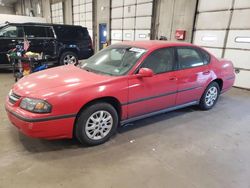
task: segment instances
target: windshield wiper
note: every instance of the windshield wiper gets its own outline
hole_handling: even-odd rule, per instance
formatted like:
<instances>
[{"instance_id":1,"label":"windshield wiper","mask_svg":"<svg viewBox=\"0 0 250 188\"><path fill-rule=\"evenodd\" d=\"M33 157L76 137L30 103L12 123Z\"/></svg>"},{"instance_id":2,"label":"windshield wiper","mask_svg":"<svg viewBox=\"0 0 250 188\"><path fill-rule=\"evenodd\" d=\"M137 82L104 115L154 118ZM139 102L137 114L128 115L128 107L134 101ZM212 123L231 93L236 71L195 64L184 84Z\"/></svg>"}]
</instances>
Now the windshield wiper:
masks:
<instances>
[{"instance_id":1,"label":"windshield wiper","mask_svg":"<svg viewBox=\"0 0 250 188\"><path fill-rule=\"evenodd\" d=\"M92 69L87 67L83 67L83 69L89 72L96 72L96 71Z\"/></svg>"},{"instance_id":2,"label":"windshield wiper","mask_svg":"<svg viewBox=\"0 0 250 188\"><path fill-rule=\"evenodd\" d=\"M92 69L88 67L83 67L83 69L89 72L92 72L98 74L102 74L106 75L115 76L114 74L104 72Z\"/></svg>"}]
</instances>

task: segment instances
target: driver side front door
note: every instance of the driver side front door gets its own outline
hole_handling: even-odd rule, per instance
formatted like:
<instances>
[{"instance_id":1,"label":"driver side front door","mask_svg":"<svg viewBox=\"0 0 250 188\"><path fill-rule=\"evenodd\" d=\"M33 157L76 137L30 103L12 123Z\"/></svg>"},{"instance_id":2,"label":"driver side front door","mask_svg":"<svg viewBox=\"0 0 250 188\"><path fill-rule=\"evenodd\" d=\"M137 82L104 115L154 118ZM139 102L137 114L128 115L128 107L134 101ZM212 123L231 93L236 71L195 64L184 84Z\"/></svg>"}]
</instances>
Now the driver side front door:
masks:
<instances>
[{"instance_id":1,"label":"driver side front door","mask_svg":"<svg viewBox=\"0 0 250 188\"><path fill-rule=\"evenodd\" d=\"M129 78L129 91L128 114L128 118L131 118L162 110L171 107L175 106L176 101L177 85L176 73L175 69L176 65L174 48L162 48L154 51L145 59L140 68L148 68L154 71L154 76L150 77L144 77L140 78L133 75Z\"/></svg>"}]
</instances>

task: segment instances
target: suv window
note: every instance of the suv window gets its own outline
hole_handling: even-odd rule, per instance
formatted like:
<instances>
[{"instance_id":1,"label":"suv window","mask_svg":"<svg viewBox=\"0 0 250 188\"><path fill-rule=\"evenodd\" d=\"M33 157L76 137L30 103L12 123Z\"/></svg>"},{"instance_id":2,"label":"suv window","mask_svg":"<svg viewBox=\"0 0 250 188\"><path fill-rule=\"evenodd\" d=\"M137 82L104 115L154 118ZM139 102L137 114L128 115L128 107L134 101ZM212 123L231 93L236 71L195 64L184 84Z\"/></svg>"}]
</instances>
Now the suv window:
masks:
<instances>
[{"instance_id":1,"label":"suv window","mask_svg":"<svg viewBox=\"0 0 250 188\"><path fill-rule=\"evenodd\" d=\"M179 68L182 69L190 68L200 66L205 64L203 60L203 59L200 54L196 49L190 48L177 48L177 53L179 65Z\"/></svg>"},{"instance_id":2,"label":"suv window","mask_svg":"<svg viewBox=\"0 0 250 188\"><path fill-rule=\"evenodd\" d=\"M86 28L78 27L71 27L59 26L55 26L55 30L57 35L59 39L62 39L68 41L86 40L88 40L89 36L88 32Z\"/></svg>"},{"instance_id":3,"label":"suv window","mask_svg":"<svg viewBox=\"0 0 250 188\"><path fill-rule=\"evenodd\" d=\"M52 27L35 26L24 26L25 35L29 38L53 38L54 36L52 29Z\"/></svg>"},{"instance_id":4,"label":"suv window","mask_svg":"<svg viewBox=\"0 0 250 188\"><path fill-rule=\"evenodd\" d=\"M167 72L171 71L175 69L175 55L174 48L163 48L165 49L160 49L153 52L149 55L143 63L141 67L142 68L148 68L152 70L156 74Z\"/></svg>"},{"instance_id":5,"label":"suv window","mask_svg":"<svg viewBox=\"0 0 250 188\"><path fill-rule=\"evenodd\" d=\"M8 27L3 27L0 31L0 37L14 38L19 37L23 37L23 31L21 27L11 26L6 26Z\"/></svg>"}]
</instances>

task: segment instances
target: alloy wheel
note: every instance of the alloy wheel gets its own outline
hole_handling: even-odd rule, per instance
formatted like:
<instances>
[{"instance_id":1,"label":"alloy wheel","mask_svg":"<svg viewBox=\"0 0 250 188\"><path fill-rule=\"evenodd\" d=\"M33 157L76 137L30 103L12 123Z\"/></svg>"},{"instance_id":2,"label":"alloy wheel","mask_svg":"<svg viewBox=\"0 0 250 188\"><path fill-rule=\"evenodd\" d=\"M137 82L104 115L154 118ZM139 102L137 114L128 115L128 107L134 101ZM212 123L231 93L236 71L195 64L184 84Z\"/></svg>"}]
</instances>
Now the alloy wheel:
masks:
<instances>
[{"instance_id":1,"label":"alloy wheel","mask_svg":"<svg viewBox=\"0 0 250 188\"><path fill-rule=\"evenodd\" d=\"M77 62L77 60L75 56L71 55L66 55L63 60L64 65L72 64L76 64Z\"/></svg>"},{"instance_id":2,"label":"alloy wheel","mask_svg":"<svg viewBox=\"0 0 250 188\"><path fill-rule=\"evenodd\" d=\"M108 111L102 110L98 111L97 111L90 116L87 121L85 126L85 130L86 134L90 139L95 140L99 140L103 138L108 135L108 134L111 130L113 125L113 118L111 114Z\"/></svg>"},{"instance_id":3,"label":"alloy wheel","mask_svg":"<svg viewBox=\"0 0 250 188\"><path fill-rule=\"evenodd\" d=\"M205 101L206 105L210 107L214 104L217 99L218 95L218 89L214 86L213 86L209 88L207 92L205 97Z\"/></svg>"}]
</instances>

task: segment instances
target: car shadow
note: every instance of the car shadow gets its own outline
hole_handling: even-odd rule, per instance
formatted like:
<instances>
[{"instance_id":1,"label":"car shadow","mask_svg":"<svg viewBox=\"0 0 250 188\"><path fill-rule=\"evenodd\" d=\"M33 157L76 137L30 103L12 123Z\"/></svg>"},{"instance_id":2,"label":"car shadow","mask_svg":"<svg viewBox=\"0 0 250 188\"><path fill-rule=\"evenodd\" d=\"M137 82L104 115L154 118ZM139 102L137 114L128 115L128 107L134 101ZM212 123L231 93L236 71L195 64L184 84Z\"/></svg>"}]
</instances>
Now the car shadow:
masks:
<instances>
[{"instance_id":1,"label":"car shadow","mask_svg":"<svg viewBox=\"0 0 250 188\"><path fill-rule=\"evenodd\" d=\"M32 138L26 136L21 133L19 133L19 139L22 144L27 151L31 153L38 153L55 151L66 150L71 150L84 149L82 148L89 150L88 148L96 148L115 147L119 146L124 143L119 140L115 140L118 138L112 138L107 142L104 144L97 146L93 147L85 145L80 144L75 138L71 139L51 140L36 139ZM157 115L147 118L133 122L133 123L118 127L117 133L114 137L119 137L119 135L127 134L128 133L133 130L137 129L141 129L144 127L149 126L156 123L181 116L188 113L189 113L200 110L195 106L190 106L192 107L188 107L170 112L165 113ZM170 126L168 125L163 127L166 129L170 128ZM143 134L148 134L147 132L143 132ZM163 130L158 130L161 131Z\"/></svg>"},{"instance_id":2,"label":"car shadow","mask_svg":"<svg viewBox=\"0 0 250 188\"><path fill-rule=\"evenodd\" d=\"M175 111L168 112L153 116L147 118L132 122L133 123L126 124L123 126L119 127L117 132L121 134L131 131L135 129L141 128L149 125L156 124L162 121L166 121L166 120L175 118L176 117L184 115L182 114L190 113L196 111L200 111L200 109L196 106L189 106L191 107L187 107L177 110L173 110Z\"/></svg>"},{"instance_id":3,"label":"car shadow","mask_svg":"<svg viewBox=\"0 0 250 188\"><path fill-rule=\"evenodd\" d=\"M0 69L0 73L4 73L8 74L13 72L12 69Z\"/></svg>"}]
</instances>

